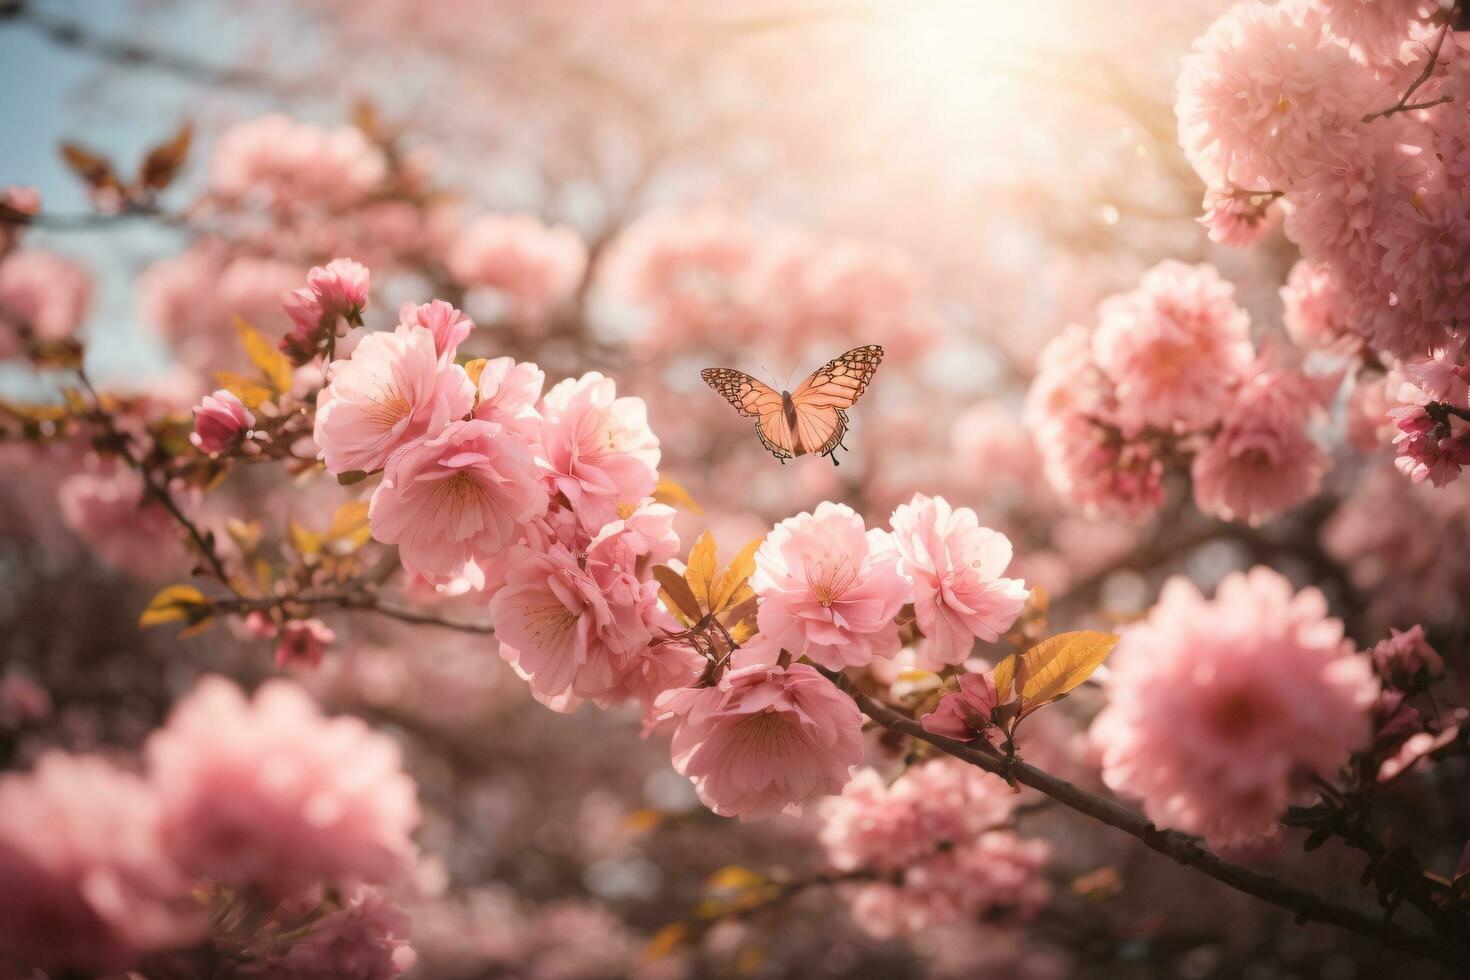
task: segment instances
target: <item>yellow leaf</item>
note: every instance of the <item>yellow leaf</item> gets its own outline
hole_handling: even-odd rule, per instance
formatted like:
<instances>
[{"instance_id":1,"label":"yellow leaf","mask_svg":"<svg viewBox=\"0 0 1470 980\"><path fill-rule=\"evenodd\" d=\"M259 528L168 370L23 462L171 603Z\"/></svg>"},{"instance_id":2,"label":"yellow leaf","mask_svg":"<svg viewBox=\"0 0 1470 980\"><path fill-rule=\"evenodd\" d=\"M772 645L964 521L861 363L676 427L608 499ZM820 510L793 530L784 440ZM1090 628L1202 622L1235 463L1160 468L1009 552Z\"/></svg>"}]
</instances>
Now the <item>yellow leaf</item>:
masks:
<instances>
[{"instance_id":1,"label":"yellow leaf","mask_svg":"<svg viewBox=\"0 0 1470 980\"><path fill-rule=\"evenodd\" d=\"M340 506L335 512L327 537L335 541L348 542L354 550L365 545L370 538L370 531L368 519L369 504L365 501L351 501Z\"/></svg>"},{"instance_id":2,"label":"yellow leaf","mask_svg":"<svg viewBox=\"0 0 1470 980\"><path fill-rule=\"evenodd\" d=\"M710 593L717 566L717 545L711 532L705 531L696 541L691 551L684 576L702 611L710 608Z\"/></svg>"},{"instance_id":3,"label":"yellow leaf","mask_svg":"<svg viewBox=\"0 0 1470 980\"><path fill-rule=\"evenodd\" d=\"M683 486L669 478L660 478L653 493L653 497L657 502L685 510L691 514L698 516L704 513L702 507L697 503Z\"/></svg>"},{"instance_id":4,"label":"yellow leaf","mask_svg":"<svg viewBox=\"0 0 1470 980\"><path fill-rule=\"evenodd\" d=\"M645 808L632 811L624 819L624 829L634 833L642 833L650 831L659 826L663 820L663 815L657 810Z\"/></svg>"},{"instance_id":5,"label":"yellow leaf","mask_svg":"<svg viewBox=\"0 0 1470 980\"><path fill-rule=\"evenodd\" d=\"M251 378L236 373L224 371L217 371L213 373L216 384L235 395L247 408L254 409L272 397L273 392L266 386Z\"/></svg>"},{"instance_id":6,"label":"yellow leaf","mask_svg":"<svg viewBox=\"0 0 1470 980\"><path fill-rule=\"evenodd\" d=\"M292 385L292 367L289 359L243 318L235 315L233 322L243 348L250 360L259 368L278 394L288 394Z\"/></svg>"},{"instance_id":7,"label":"yellow leaf","mask_svg":"<svg viewBox=\"0 0 1470 980\"><path fill-rule=\"evenodd\" d=\"M174 621L184 621L193 619L197 611L208 608L210 602L198 589L188 585L179 584L167 587L154 596L140 616L139 625L143 627L150 627Z\"/></svg>"},{"instance_id":8,"label":"yellow leaf","mask_svg":"<svg viewBox=\"0 0 1470 980\"><path fill-rule=\"evenodd\" d=\"M997 692L997 703L1002 703L1009 699L1016 665L1016 655L1010 655L997 664L991 673Z\"/></svg>"},{"instance_id":9,"label":"yellow leaf","mask_svg":"<svg viewBox=\"0 0 1470 980\"><path fill-rule=\"evenodd\" d=\"M764 877L746 868L736 865L732 865L719 869L708 878L706 883L709 888L719 891L743 891L766 884Z\"/></svg>"},{"instance_id":10,"label":"yellow leaf","mask_svg":"<svg viewBox=\"0 0 1470 980\"><path fill-rule=\"evenodd\" d=\"M664 959L677 950L688 939L689 929L687 923L675 922L664 927L654 934L645 948L643 955L645 962L651 963Z\"/></svg>"},{"instance_id":11,"label":"yellow leaf","mask_svg":"<svg viewBox=\"0 0 1470 980\"><path fill-rule=\"evenodd\" d=\"M1095 631L1076 631L1049 637L1022 654L1024 676L1017 679L1026 709L1031 710L1061 698L1086 680L1103 661L1119 640L1116 635Z\"/></svg>"},{"instance_id":12,"label":"yellow leaf","mask_svg":"<svg viewBox=\"0 0 1470 980\"><path fill-rule=\"evenodd\" d=\"M473 386L478 390L480 379L484 369L488 362L487 358L478 358L467 361L463 366Z\"/></svg>"},{"instance_id":13,"label":"yellow leaf","mask_svg":"<svg viewBox=\"0 0 1470 980\"><path fill-rule=\"evenodd\" d=\"M320 553L322 546L322 537L297 524L294 520L288 523L288 534L291 545L301 556L310 556Z\"/></svg>"},{"instance_id":14,"label":"yellow leaf","mask_svg":"<svg viewBox=\"0 0 1470 980\"><path fill-rule=\"evenodd\" d=\"M757 616L758 604L754 593L750 592L748 597L742 600L721 615L721 621L737 644L742 644L757 632Z\"/></svg>"},{"instance_id":15,"label":"yellow leaf","mask_svg":"<svg viewBox=\"0 0 1470 980\"><path fill-rule=\"evenodd\" d=\"M654 576L661 586L661 596L668 610L687 627L692 626L701 619L703 614L695 597L684 578L671 568L665 565L655 565L652 570Z\"/></svg>"},{"instance_id":16,"label":"yellow leaf","mask_svg":"<svg viewBox=\"0 0 1470 980\"><path fill-rule=\"evenodd\" d=\"M190 625L181 630L178 635L180 639L187 639L201 634L209 630L214 622L213 617L207 616L197 622Z\"/></svg>"},{"instance_id":17,"label":"yellow leaf","mask_svg":"<svg viewBox=\"0 0 1470 980\"><path fill-rule=\"evenodd\" d=\"M716 581L709 597L709 607L711 612L719 613L731 605L738 603L741 599L737 597L755 569L754 556L764 539L756 539L745 546Z\"/></svg>"}]
</instances>

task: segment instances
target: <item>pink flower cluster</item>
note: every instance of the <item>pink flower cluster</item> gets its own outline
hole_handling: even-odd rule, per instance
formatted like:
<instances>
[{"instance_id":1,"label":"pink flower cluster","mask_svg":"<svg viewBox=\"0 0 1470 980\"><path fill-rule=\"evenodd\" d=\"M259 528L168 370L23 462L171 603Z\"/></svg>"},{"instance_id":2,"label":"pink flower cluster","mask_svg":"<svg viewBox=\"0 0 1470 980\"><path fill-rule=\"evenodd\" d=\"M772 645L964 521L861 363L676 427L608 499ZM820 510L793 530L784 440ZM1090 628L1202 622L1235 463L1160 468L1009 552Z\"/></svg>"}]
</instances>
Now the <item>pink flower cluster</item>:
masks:
<instances>
[{"instance_id":1,"label":"pink flower cluster","mask_svg":"<svg viewBox=\"0 0 1470 980\"><path fill-rule=\"evenodd\" d=\"M1452 350L1438 349L1429 356L1412 359L1401 364L1398 372L1404 379L1397 394L1397 405L1387 413L1396 431L1393 439L1398 469L1416 483L1428 481L1438 488L1458 478L1462 466L1470 465L1470 366L1458 349Z\"/></svg>"},{"instance_id":2,"label":"pink flower cluster","mask_svg":"<svg viewBox=\"0 0 1470 980\"><path fill-rule=\"evenodd\" d=\"M312 209L342 209L361 202L377 188L387 175L387 163L381 151L353 126L324 127L298 122L282 114L270 114L232 126L219 136L212 153L209 185L212 195L224 202L254 204L282 210L304 207Z\"/></svg>"},{"instance_id":3,"label":"pink flower cluster","mask_svg":"<svg viewBox=\"0 0 1470 980\"><path fill-rule=\"evenodd\" d=\"M17 342L18 338L44 342L65 340L73 336L85 318L92 294L92 281L88 272L75 262L53 252L35 249L23 249L7 254L0 253L0 359L23 353L25 345Z\"/></svg>"},{"instance_id":4,"label":"pink flower cluster","mask_svg":"<svg viewBox=\"0 0 1470 980\"><path fill-rule=\"evenodd\" d=\"M1001 577L1012 556L1006 536L981 526L970 508L952 509L946 500L917 494L891 516L892 532L866 528L861 517L845 505L823 502L813 511L779 522L757 550L751 585L760 598L758 641L741 655L774 658L781 650L834 670L892 658L901 649L895 618L905 604L913 601L917 626L927 639L924 664L936 667L964 662L977 638L992 642L1015 622L1028 594L1021 581Z\"/></svg>"},{"instance_id":5,"label":"pink flower cluster","mask_svg":"<svg viewBox=\"0 0 1470 980\"><path fill-rule=\"evenodd\" d=\"M396 744L353 719L324 719L304 692L286 681L269 681L251 700L226 679L203 679L146 744L147 775L136 777L99 758L49 753L29 773L0 776L0 873L7 885L7 900L0 904L0 953L8 963L48 970L123 971L148 953L186 947L205 937L205 910L193 893L199 878L285 900L321 886L390 881L403 874L416 854L409 836L419 818L414 783L402 770ZM371 927L327 917L309 936L303 956L322 943L354 956L369 944L347 932ZM359 899L344 908L344 918L386 922L398 948L407 940L407 922L391 920L379 900Z\"/></svg>"},{"instance_id":6,"label":"pink flower cluster","mask_svg":"<svg viewBox=\"0 0 1470 980\"><path fill-rule=\"evenodd\" d=\"M1329 779L1354 751L1365 747L1371 736L1371 713L1380 689L1368 657L1355 655L1339 621L1328 617L1326 599L1314 588L1296 592L1285 578L1266 567L1227 576L1209 601L1185 578L1170 579L1148 618L1124 630L1106 682L1108 705L1093 723L1091 735L1101 757L1104 781L1117 792L1142 799L1145 811L1157 824L1201 835L1214 845L1234 845L1274 832L1276 821L1314 773Z\"/></svg>"},{"instance_id":7,"label":"pink flower cluster","mask_svg":"<svg viewBox=\"0 0 1470 980\"><path fill-rule=\"evenodd\" d=\"M914 263L898 251L848 239L816 239L788 226L765 228L719 208L655 212L633 223L613 242L600 283L609 295L641 312L646 322L642 342L663 351L695 344L731 349L756 338L800 354L810 345L830 346L858 336L884 345L890 356L906 357L926 348L938 331L938 319L926 301L927 287Z\"/></svg>"},{"instance_id":8,"label":"pink flower cluster","mask_svg":"<svg viewBox=\"0 0 1470 980\"><path fill-rule=\"evenodd\" d=\"M490 288L497 293L512 321L531 325L546 318L575 294L585 275L589 258L587 248L575 231L565 226L548 226L529 215L484 215L469 222L449 245L446 260L451 275L461 286Z\"/></svg>"},{"instance_id":9,"label":"pink flower cluster","mask_svg":"<svg viewBox=\"0 0 1470 980\"><path fill-rule=\"evenodd\" d=\"M1470 303L1470 117L1461 108L1470 92L1470 66L1463 32L1451 31L1440 5L1424 0L1286 0L1276 4L1244 0L1219 18L1184 60L1176 106L1184 152L1211 188L1209 202L1255 194L1281 195L1287 215L1285 229L1304 255L1284 291L1287 328L1302 345L1354 356L1364 349L1389 362L1450 355L1463 366ZM1412 479L1446 483L1469 456L1455 422L1409 408L1397 415L1401 466Z\"/></svg>"},{"instance_id":10,"label":"pink flower cluster","mask_svg":"<svg viewBox=\"0 0 1470 980\"><path fill-rule=\"evenodd\" d=\"M1134 290L1100 302L1096 329L1070 326L1041 352L1041 367L1028 396L1027 412L1049 481L1061 495L1088 510L1140 519L1162 504L1165 461L1194 456L1195 501L1206 513L1259 523L1313 494L1327 459L1307 434L1307 425L1329 395L1327 382L1318 383L1257 356L1250 338L1248 314L1234 301L1234 288L1209 265L1190 266L1170 259L1150 269Z\"/></svg>"},{"instance_id":11,"label":"pink flower cluster","mask_svg":"<svg viewBox=\"0 0 1470 980\"><path fill-rule=\"evenodd\" d=\"M877 872L877 882L858 886L852 893L852 915L864 930L879 938L916 933L940 924L965 921L981 914L1033 914L1049 893L1043 874L1050 850L1043 842L1021 840L1008 829L1018 798L999 777L946 757L909 768L890 785L873 769L862 769L839 795L823 802L818 813L824 822L819 836L832 866L840 871Z\"/></svg>"}]
</instances>

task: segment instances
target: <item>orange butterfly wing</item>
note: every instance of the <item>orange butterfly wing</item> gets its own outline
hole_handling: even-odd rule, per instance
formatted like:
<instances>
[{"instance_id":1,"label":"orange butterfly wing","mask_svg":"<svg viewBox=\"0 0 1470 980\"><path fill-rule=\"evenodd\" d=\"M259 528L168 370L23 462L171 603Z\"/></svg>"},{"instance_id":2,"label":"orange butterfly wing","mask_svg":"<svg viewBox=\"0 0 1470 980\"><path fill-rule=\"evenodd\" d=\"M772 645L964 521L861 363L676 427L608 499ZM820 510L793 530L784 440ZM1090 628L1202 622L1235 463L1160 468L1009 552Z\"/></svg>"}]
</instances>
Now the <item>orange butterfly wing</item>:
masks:
<instances>
[{"instance_id":1,"label":"orange butterfly wing","mask_svg":"<svg viewBox=\"0 0 1470 980\"><path fill-rule=\"evenodd\" d=\"M701 378L743 415L757 418L756 429L763 446L777 458L783 460L793 458L795 454L792 435L784 417L782 395L769 386L742 372L726 368L712 368L701 371Z\"/></svg>"},{"instance_id":2,"label":"orange butterfly wing","mask_svg":"<svg viewBox=\"0 0 1470 980\"><path fill-rule=\"evenodd\" d=\"M884 355L883 347L876 345L869 345L851 350L829 362L806 379L791 397L795 410L797 434L801 451L829 456L840 445L847 428L848 420L845 409L853 405L865 391Z\"/></svg>"},{"instance_id":3,"label":"orange butterfly wing","mask_svg":"<svg viewBox=\"0 0 1470 980\"><path fill-rule=\"evenodd\" d=\"M702 379L724 397L743 415L757 418L757 433L764 447L781 461L807 454L831 455L841 444L849 422L845 411L861 397L883 357L882 346L870 345L853 349L830 361L807 378L790 397L791 411L789 417L782 394L747 374L728 368L711 368L701 372Z\"/></svg>"}]
</instances>

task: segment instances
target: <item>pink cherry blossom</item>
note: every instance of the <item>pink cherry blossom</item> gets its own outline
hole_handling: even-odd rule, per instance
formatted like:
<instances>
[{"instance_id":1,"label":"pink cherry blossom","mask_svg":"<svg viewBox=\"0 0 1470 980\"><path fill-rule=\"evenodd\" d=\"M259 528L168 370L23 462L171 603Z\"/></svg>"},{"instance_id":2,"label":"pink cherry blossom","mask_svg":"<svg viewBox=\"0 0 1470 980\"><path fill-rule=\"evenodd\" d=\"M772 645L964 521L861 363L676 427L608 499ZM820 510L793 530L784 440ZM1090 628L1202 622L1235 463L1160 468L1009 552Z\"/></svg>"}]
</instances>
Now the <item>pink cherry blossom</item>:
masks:
<instances>
[{"instance_id":1,"label":"pink cherry blossom","mask_svg":"<svg viewBox=\"0 0 1470 980\"><path fill-rule=\"evenodd\" d=\"M771 645L831 669L868 664L873 658L891 658L900 647L895 617L913 595L913 587L900 570L900 554L889 534L879 529L866 529L862 518L846 505L822 502L815 510L777 523L758 549L750 585L761 599L758 611L759 631Z\"/></svg>"},{"instance_id":2,"label":"pink cherry blossom","mask_svg":"<svg viewBox=\"0 0 1470 980\"><path fill-rule=\"evenodd\" d=\"M959 664L969 657L975 638L992 643L1016 621L1028 594L1022 581L1001 577L1013 554L1009 540L1002 534L980 526L975 512L969 508L953 509L945 499L916 494L911 501L895 510L892 516L893 539L902 558L901 571L911 580L917 625L929 642L927 654L943 664Z\"/></svg>"},{"instance_id":3,"label":"pink cherry blossom","mask_svg":"<svg viewBox=\"0 0 1470 980\"><path fill-rule=\"evenodd\" d=\"M401 329L391 333L374 333L364 337L347 360L333 361L328 385L317 400L314 436L329 472L372 471L382 467L393 452L418 439L437 434L452 420L466 416L473 406L473 387L461 366L441 362L432 333L417 328Z\"/></svg>"},{"instance_id":4,"label":"pink cherry blossom","mask_svg":"<svg viewBox=\"0 0 1470 980\"><path fill-rule=\"evenodd\" d=\"M469 223L450 246L447 257L448 270L461 285L491 287L500 293L516 320L533 321L544 318L572 296L581 281L588 262L587 248L575 232L566 226L546 226L530 215L483 215Z\"/></svg>"},{"instance_id":5,"label":"pink cherry blossom","mask_svg":"<svg viewBox=\"0 0 1470 980\"><path fill-rule=\"evenodd\" d=\"M0 328L7 326L28 331L42 341L57 341L70 338L82 323L92 296L92 280L87 271L75 262L53 252L38 250L23 250L0 259Z\"/></svg>"},{"instance_id":6,"label":"pink cherry blossom","mask_svg":"<svg viewBox=\"0 0 1470 980\"><path fill-rule=\"evenodd\" d=\"M617 397L615 381L593 371L575 379L567 379L550 388L539 405L542 418L540 443L544 449L553 488L567 499L587 529L596 529L616 518L619 504L635 504L654 491L660 459L659 440L648 425L646 403L639 397Z\"/></svg>"},{"instance_id":7,"label":"pink cherry blossom","mask_svg":"<svg viewBox=\"0 0 1470 980\"><path fill-rule=\"evenodd\" d=\"M522 545L512 549L507 564L506 583L490 601L502 658L513 665L543 701L554 708L575 709L578 699L607 696L619 685L634 660L653 639L644 622L643 605L656 598L657 588L629 587L610 595L596 576L563 544L553 543L542 549ZM557 701L571 694L575 699Z\"/></svg>"},{"instance_id":8,"label":"pink cherry blossom","mask_svg":"<svg viewBox=\"0 0 1470 980\"><path fill-rule=\"evenodd\" d=\"M410 918L375 889L359 888L346 900L341 908L324 916L312 924L308 934L294 942L286 953L270 958L263 975L268 980L320 980L327 977L338 977L347 980L388 980L411 968L417 960L409 944L411 925Z\"/></svg>"},{"instance_id":9,"label":"pink cherry blossom","mask_svg":"<svg viewBox=\"0 0 1470 980\"><path fill-rule=\"evenodd\" d=\"M856 924L876 939L922 933L939 925L1005 917L1022 920L1033 917L1051 894L1044 874L1052 851L1045 841L1022 839L1007 831L995 831L947 851L916 861L905 869L901 885L882 882L860 885L853 889L851 913Z\"/></svg>"},{"instance_id":10,"label":"pink cherry blossom","mask_svg":"<svg viewBox=\"0 0 1470 980\"><path fill-rule=\"evenodd\" d=\"M1115 385L1118 421L1128 432L1150 427L1166 430L1197 430L1217 421L1224 395L1249 368L1254 352L1249 338L1249 317L1234 299L1234 288L1210 265L1192 266L1168 259L1146 273L1135 290L1103 301L1098 307L1098 326L1093 337L1093 352L1099 367Z\"/></svg>"},{"instance_id":11,"label":"pink cherry blossom","mask_svg":"<svg viewBox=\"0 0 1470 980\"><path fill-rule=\"evenodd\" d=\"M1321 408L1322 389L1300 374L1279 370L1260 371L1230 399L1220 430L1196 456L1191 467L1195 503L1201 511L1227 519L1259 524L1315 495L1331 458L1307 435L1306 427L1314 410Z\"/></svg>"},{"instance_id":12,"label":"pink cherry blossom","mask_svg":"<svg viewBox=\"0 0 1470 980\"><path fill-rule=\"evenodd\" d=\"M984 833L1008 825L1019 799L1002 778L957 760L943 757L909 767L891 784L871 768L860 769L839 795L822 801L816 811L823 823L819 836L831 865L841 871L864 869L891 871L932 856L939 850L967 843Z\"/></svg>"},{"instance_id":13,"label":"pink cherry blossom","mask_svg":"<svg viewBox=\"0 0 1470 980\"><path fill-rule=\"evenodd\" d=\"M494 559L516 541L524 525L545 512L548 502L538 462L526 442L497 423L473 419L453 422L433 436L409 444L389 459L382 481L372 495L369 518L373 536L379 541L399 545L401 561L409 572L447 578L461 574L467 562Z\"/></svg>"},{"instance_id":14,"label":"pink cherry blossom","mask_svg":"<svg viewBox=\"0 0 1470 980\"><path fill-rule=\"evenodd\" d=\"M1274 205L1277 195L1233 188L1222 189L1209 188L1201 204L1204 212L1199 221L1206 229L1211 240L1221 244L1241 248L1255 244L1281 225L1282 208Z\"/></svg>"},{"instance_id":15,"label":"pink cherry blossom","mask_svg":"<svg viewBox=\"0 0 1470 980\"><path fill-rule=\"evenodd\" d=\"M308 287L315 296L324 313L343 317L350 322L360 322L363 309L367 302L370 285L370 272L364 265L348 258L339 258L331 261L325 266L312 268L307 276Z\"/></svg>"},{"instance_id":16,"label":"pink cherry blossom","mask_svg":"<svg viewBox=\"0 0 1470 980\"><path fill-rule=\"evenodd\" d=\"M945 695L934 710L920 719L924 730L951 738L966 741L995 731L993 711L1001 702L991 671L960 674L958 691Z\"/></svg>"},{"instance_id":17,"label":"pink cherry blossom","mask_svg":"<svg viewBox=\"0 0 1470 980\"><path fill-rule=\"evenodd\" d=\"M469 336L475 325L467 315L443 300L434 300L429 303L419 305L405 304L399 311L399 324L422 327L429 330L434 336L436 349L441 356L452 360L459 345Z\"/></svg>"},{"instance_id":18,"label":"pink cherry blossom","mask_svg":"<svg viewBox=\"0 0 1470 980\"><path fill-rule=\"evenodd\" d=\"M69 970L108 973L130 968L140 953L190 944L200 936L205 922L190 894L191 884L165 856L159 835L159 807L146 783L97 757L68 755L54 751L42 755L32 772L0 775L0 879L5 882L5 900L0 903L0 955L9 967L18 964L60 973Z\"/></svg>"},{"instance_id":19,"label":"pink cherry blossom","mask_svg":"<svg viewBox=\"0 0 1470 980\"><path fill-rule=\"evenodd\" d=\"M1443 673L1445 665L1442 657L1426 640L1423 627L1417 624L1406 631L1391 630L1391 637L1375 645L1370 651L1373 661L1381 676L1388 678L1398 677L1411 678L1424 671L1433 677Z\"/></svg>"},{"instance_id":20,"label":"pink cherry blossom","mask_svg":"<svg viewBox=\"0 0 1470 980\"><path fill-rule=\"evenodd\" d=\"M276 667L295 665L314 667L320 664L323 654L336 640L336 633L318 619L289 620L280 631L280 638L275 653Z\"/></svg>"},{"instance_id":21,"label":"pink cherry blossom","mask_svg":"<svg viewBox=\"0 0 1470 980\"><path fill-rule=\"evenodd\" d=\"M251 699L223 677L205 677L175 708L165 726L151 735L144 747L150 775L161 805L161 830L168 853L186 873L240 886L253 886L283 898L317 883L389 882L404 872L416 857L410 834L420 818L413 779L403 772L398 744L351 717L325 718L301 687L281 679L267 681Z\"/></svg>"},{"instance_id":22,"label":"pink cherry blossom","mask_svg":"<svg viewBox=\"0 0 1470 980\"><path fill-rule=\"evenodd\" d=\"M385 178L388 166L380 150L369 142L359 129L351 126L323 127L297 122L282 114L271 114L234 125L219 136L213 150L209 179L211 193L229 204L254 204L283 209L307 206L316 209L344 208L362 202Z\"/></svg>"},{"instance_id":23,"label":"pink cherry blossom","mask_svg":"<svg viewBox=\"0 0 1470 980\"><path fill-rule=\"evenodd\" d=\"M206 397L193 409L195 421L194 430L190 437L191 443L202 452L212 456L216 456L227 451L239 442L256 422L254 416L231 391L221 389Z\"/></svg>"},{"instance_id":24,"label":"pink cherry blossom","mask_svg":"<svg viewBox=\"0 0 1470 980\"><path fill-rule=\"evenodd\" d=\"M1313 0L1313 7L1320 12L1331 34L1349 43L1354 54L1370 65L1391 65L1399 55L1404 43L1409 40L1411 27L1422 22L1440 8L1433 0Z\"/></svg>"},{"instance_id":25,"label":"pink cherry blossom","mask_svg":"<svg viewBox=\"0 0 1470 980\"><path fill-rule=\"evenodd\" d=\"M1231 7L1198 39L1183 60L1176 104L1180 141L1191 164L1212 187L1229 185L1253 191L1288 190L1292 180L1305 172L1323 144L1339 138L1370 110L1376 90L1372 74L1326 34L1321 13L1305 0L1285 0L1278 4L1247 0Z\"/></svg>"},{"instance_id":26,"label":"pink cherry blossom","mask_svg":"<svg viewBox=\"0 0 1470 980\"><path fill-rule=\"evenodd\" d=\"M1329 776L1370 737L1370 713L1379 691L1368 658L1355 655L1339 620L1328 618L1326 600L1316 588L1295 592L1284 576L1259 566L1247 574L1233 573L1222 580L1214 600L1206 600L1188 580L1173 577L1146 619L1127 628L1109 663L1107 706L1094 722L1091 735L1101 755L1104 781L1117 792L1142 799L1147 816L1160 825L1202 835L1212 844L1231 844L1273 832L1278 817L1297 796L1300 778L1314 773Z\"/></svg>"},{"instance_id":27,"label":"pink cherry blossom","mask_svg":"<svg viewBox=\"0 0 1470 980\"><path fill-rule=\"evenodd\" d=\"M1292 340L1301 347L1346 355L1357 354L1363 347L1362 337L1353 330L1351 297L1346 296L1330 268L1301 259L1292 267L1287 283L1280 292L1284 307L1283 323Z\"/></svg>"},{"instance_id":28,"label":"pink cherry blossom","mask_svg":"<svg viewBox=\"0 0 1470 980\"><path fill-rule=\"evenodd\" d=\"M83 470L63 479L56 492L65 524L87 543L105 564L146 576L157 575L173 567L183 554L175 544L177 525L163 506L150 498L140 477L125 465L105 464L99 468Z\"/></svg>"},{"instance_id":29,"label":"pink cherry blossom","mask_svg":"<svg viewBox=\"0 0 1470 980\"><path fill-rule=\"evenodd\" d=\"M496 422L534 443L540 439L541 416L537 406L543 391L545 376L539 367L529 362L517 362L507 356L488 360L482 368L478 384L477 399L473 414L475 418Z\"/></svg>"},{"instance_id":30,"label":"pink cherry blossom","mask_svg":"<svg viewBox=\"0 0 1470 980\"><path fill-rule=\"evenodd\" d=\"M1059 494L1092 516L1107 515L1137 521L1145 519L1162 505L1164 466L1156 443L1147 439L1128 440L1115 430L1081 416L1064 416L1052 423L1037 428L1035 435L1048 481Z\"/></svg>"},{"instance_id":31,"label":"pink cherry blossom","mask_svg":"<svg viewBox=\"0 0 1470 980\"><path fill-rule=\"evenodd\" d=\"M674 768L692 780L701 800L716 813L745 821L765 819L820 796L840 792L862 758L861 716L854 702L810 666L798 663L785 668L756 664L727 672L716 687L688 688L668 692L658 701L661 712L677 721L672 744Z\"/></svg>"}]
</instances>

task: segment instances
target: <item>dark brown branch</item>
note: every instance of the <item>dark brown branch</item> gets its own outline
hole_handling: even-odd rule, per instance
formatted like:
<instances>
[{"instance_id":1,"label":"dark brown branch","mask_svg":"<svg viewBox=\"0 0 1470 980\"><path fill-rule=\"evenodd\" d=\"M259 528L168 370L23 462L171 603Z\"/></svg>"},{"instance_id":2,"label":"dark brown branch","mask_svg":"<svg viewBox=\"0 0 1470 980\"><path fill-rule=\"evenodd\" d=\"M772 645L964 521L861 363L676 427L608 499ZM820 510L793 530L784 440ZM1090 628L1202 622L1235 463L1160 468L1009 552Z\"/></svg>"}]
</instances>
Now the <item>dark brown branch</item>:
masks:
<instances>
[{"instance_id":1,"label":"dark brown branch","mask_svg":"<svg viewBox=\"0 0 1470 980\"><path fill-rule=\"evenodd\" d=\"M126 436L117 429L110 414L105 410L101 397L83 368L78 368L78 377L95 404L94 420L104 428L112 448L141 478L149 495L156 499L185 530L217 579L233 592L226 569L211 541L182 510L164 484L160 482L157 475L134 454Z\"/></svg>"},{"instance_id":2,"label":"dark brown branch","mask_svg":"<svg viewBox=\"0 0 1470 980\"><path fill-rule=\"evenodd\" d=\"M140 44L134 41L95 34L83 24L47 13L23 1L7 9L0 9L0 25L13 24L36 31L57 45L93 54L104 61L126 68L152 68L198 83L216 87L264 91L283 96L293 95L297 88L265 72L245 67L230 67L212 64L180 53Z\"/></svg>"},{"instance_id":3,"label":"dark brown branch","mask_svg":"<svg viewBox=\"0 0 1470 980\"><path fill-rule=\"evenodd\" d=\"M1235 889L1292 912L1300 925L1313 920L1363 935L1398 950L1461 968L1470 952L1436 936L1417 933L1346 906L1329 902L1310 892L1225 861L1182 832L1159 829L1138 813L1021 761L1007 759L997 753L928 732L918 723L857 690L845 676L823 669L822 673L853 698L863 713L886 728L923 741L959 759L1032 788L1074 810L1135 837L1147 847Z\"/></svg>"},{"instance_id":4,"label":"dark brown branch","mask_svg":"<svg viewBox=\"0 0 1470 980\"><path fill-rule=\"evenodd\" d=\"M211 600L213 609L218 612L233 612L268 611L290 606L328 606L345 610L366 611L411 624L434 626L457 631L485 635L494 635L494 625L450 620L387 603L366 590L321 593L305 593L260 598L236 597Z\"/></svg>"}]
</instances>

